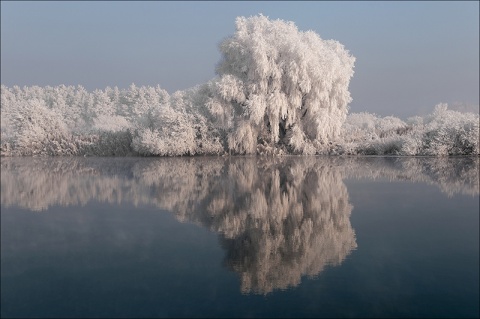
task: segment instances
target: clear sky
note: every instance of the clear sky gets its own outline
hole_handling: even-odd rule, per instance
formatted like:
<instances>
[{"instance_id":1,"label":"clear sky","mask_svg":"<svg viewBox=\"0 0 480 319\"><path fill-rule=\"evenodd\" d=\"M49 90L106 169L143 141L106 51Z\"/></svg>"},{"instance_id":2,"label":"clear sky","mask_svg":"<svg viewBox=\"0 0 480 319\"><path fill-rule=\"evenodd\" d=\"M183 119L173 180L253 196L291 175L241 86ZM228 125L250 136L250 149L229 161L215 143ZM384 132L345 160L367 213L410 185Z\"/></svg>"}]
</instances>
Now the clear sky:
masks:
<instances>
[{"instance_id":1,"label":"clear sky","mask_svg":"<svg viewBox=\"0 0 480 319\"><path fill-rule=\"evenodd\" d=\"M171 93L206 82L215 76L215 66L221 57L217 46L222 39L235 33L235 17L262 14L272 19L281 19L294 22L301 31L314 30L321 38L339 40L356 58L355 73L350 85L352 97L351 112L366 112L404 117L429 113L440 102L465 106L478 112L479 98L479 1L387 1L383 2L341 1L236 1L184 1L130 1L47 2L1 1L1 83L8 86L19 85L81 85L90 91L110 86L127 87L132 83L139 85L160 86Z\"/></svg>"}]
</instances>

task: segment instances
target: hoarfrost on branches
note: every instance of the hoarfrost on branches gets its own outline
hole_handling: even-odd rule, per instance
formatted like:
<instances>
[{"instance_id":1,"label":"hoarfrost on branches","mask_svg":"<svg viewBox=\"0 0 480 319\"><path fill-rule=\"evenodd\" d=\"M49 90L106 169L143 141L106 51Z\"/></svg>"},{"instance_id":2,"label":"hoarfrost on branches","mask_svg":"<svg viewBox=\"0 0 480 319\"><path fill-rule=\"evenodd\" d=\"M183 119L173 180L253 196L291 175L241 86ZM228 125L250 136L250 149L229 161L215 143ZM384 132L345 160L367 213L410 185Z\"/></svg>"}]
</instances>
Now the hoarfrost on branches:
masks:
<instances>
[{"instance_id":1,"label":"hoarfrost on branches","mask_svg":"<svg viewBox=\"0 0 480 319\"><path fill-rule=\"evenodd\" d=\"M236 19L236 32L220 44L222 58L217 67L217 77L206 83L171 95L160 87L139 86L131 85L128 89L109 88L87 92L82 86L8 87L1 85L1 156L34 155L77 155L122 156L128 155L161 156L245 154L258 154L405 155L429 155L438 156L461 155L479 155L479 114L450 110L446 104L439 104L428 116L411 118L404 121L393 116L381 117L367 113L348 114L348 104L351 100L348 85L352 76L355 58L337 41L323 40L313 31L302 32L292 23L260 16L240 17Z\"/></svg>"},{"instance_id":2,"label":"hoarfrost on branches","mask_svg":"<svg viewBox=\"0 0 480 319\"><path fill-rule=\"evenodd\" d=\"M249 154L256 153L259 145L271 148L285 146L288 152L305 153L309 144L316 150L331 139L337 137L347 114L347 106L351 99L348 86L353 73L354 58L336 41L324 41L314 31L300 32L293 23L280 20L270 20L264 15L247 18L239 17L236 21L236 33L222 42L220 47L223 57L216 70L220 77L213 85L213 96L209 101L213 113L223 122L231 125L224 126L228 136L228 148L232 153Z\"/></svg>"}]
</instances>

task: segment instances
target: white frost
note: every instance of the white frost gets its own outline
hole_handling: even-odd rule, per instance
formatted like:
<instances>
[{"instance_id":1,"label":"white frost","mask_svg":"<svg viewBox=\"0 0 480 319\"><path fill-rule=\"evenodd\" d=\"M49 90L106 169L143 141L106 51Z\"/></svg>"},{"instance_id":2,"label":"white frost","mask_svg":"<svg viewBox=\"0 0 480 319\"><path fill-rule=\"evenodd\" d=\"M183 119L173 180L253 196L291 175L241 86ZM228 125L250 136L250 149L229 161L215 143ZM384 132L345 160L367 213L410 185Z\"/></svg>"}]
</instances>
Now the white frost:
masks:
<instances>
[{"instance_id":1,"label":"white frost","mask_svg":"<svg viewBox=\"0 0 480 319\"><path fill-rule=\"evenodd\" d=\"M479 114L449 110L447 104L439 104L430 115L402 120L392 116L382 117L366 113L348 114L348 105L351 101L348 86L353 73L355 59L338 41L321 39L314 31L301 32L292 22L274 20L261 15L247 18L239 17L236 21L236 32L220 44L222 58L217 67L218 76L207 83L190 89L169 94L159 86L153 87L131 85L128 89L109 88L87 92L82 86L8 87L1 85L1 156L36 155L77 155L122 156L129 155L162 156L243 154L295 154L430 155L437 156L460 155L479 155Z\"/></svg>"}]
</instances>

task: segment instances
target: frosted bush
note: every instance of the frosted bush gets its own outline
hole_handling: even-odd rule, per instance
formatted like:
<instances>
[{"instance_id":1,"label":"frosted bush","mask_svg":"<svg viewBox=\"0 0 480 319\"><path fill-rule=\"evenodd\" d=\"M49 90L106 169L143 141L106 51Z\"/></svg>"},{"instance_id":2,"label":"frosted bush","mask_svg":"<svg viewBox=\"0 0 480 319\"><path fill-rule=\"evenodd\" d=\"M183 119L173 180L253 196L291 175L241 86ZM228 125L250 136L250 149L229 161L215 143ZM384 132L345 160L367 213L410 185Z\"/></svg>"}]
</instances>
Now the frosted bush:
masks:
<instances>
[{"instance_id":1,"label":"frosted bush","mask_svg":"<svg viewBox=\"0 0 480 319\"><path fill-rule=\"evenodd\" d=\"M343 127L341 138L335 141L339 146L340 151L336 151L342 154L382 155L401 155L410 156L421 155L436 156L459 155L479 155L479 115L472 113L462 113L448 109L448 104L438 104L433 112L423 118L418 116L410 118L405 122L397 118L389 116L383 118L367 113L356 113L348 115Z\"/></svg>"},{"instance_id":2,"label":"frosted bush","mask_svg":"<svg viewBox=\"0 0 480 319\"><path fill-rule=\"evenodd\" d=\"M2 145L9 150L11 149L14 155L75 155L77 148L72 139L64 122L59 114L50 109L45 105L44 101L34 99L27 101L21 101L16 103L16 110L7 121L9 127L6 131L6 138L4 142L2 139Z\"/></svg>"},{"instance_id":3,"label":"frosted bush","mask_svg":"<svg viewBox=\"0 0 480 319\"><path fill-rule=\"evenodd\" d=\"M141 154L146 155L182 155L188 153L193 153L195 141L193 128L190 126L185 114L172 108L171 105L165 105L163 108L155 110L151 117L151 122L143 120L144 124L148 123L149 125L138 127L133 143L133 148ZM179 92L172 97L172 104L181 107L183 93Z\"/></svg>"},{"instance_id":4,"label":"frosted bush","mask_svg":"<svg viewBox=\"0 0 480 319\"><path fill-rule=\"evenodd\" d=\"M434 113L429 116L425 119L422 131L422 146L421 155L479 155L479 116L472 113L462 113L448 109L447 104L440 104L435 107Z\"/></svg>"}]
</instances>

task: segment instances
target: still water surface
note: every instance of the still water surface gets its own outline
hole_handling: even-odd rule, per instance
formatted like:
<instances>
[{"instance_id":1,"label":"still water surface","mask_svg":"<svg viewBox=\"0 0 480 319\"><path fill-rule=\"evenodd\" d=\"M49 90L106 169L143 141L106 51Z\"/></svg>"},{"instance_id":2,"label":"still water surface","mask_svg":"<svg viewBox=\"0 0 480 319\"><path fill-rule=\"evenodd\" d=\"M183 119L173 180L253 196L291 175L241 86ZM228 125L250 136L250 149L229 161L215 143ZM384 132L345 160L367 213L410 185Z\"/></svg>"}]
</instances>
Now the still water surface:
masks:
<instances>
[{"instance_id":1,"label":"still water surface","mask_svg":"<svg viewBox=\"0 0 480 319\"><path fill-rule=\"evenodd\" d=\"M1 317L13 317L305 317L479 317L479 158L305 157L288 156L277 158L251 157L143 158L1 158Z\"/></svg>"}]
</instances>

